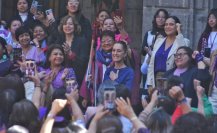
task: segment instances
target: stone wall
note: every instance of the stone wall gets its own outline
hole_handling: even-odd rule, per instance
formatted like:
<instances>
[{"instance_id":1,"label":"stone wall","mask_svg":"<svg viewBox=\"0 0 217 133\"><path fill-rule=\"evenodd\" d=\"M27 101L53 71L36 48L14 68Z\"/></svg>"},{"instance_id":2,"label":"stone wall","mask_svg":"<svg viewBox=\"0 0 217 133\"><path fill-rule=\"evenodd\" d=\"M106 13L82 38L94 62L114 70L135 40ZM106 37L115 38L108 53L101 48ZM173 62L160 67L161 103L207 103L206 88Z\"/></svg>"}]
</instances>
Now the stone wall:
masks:
<instances>
[{"instance_id":1,"label":"stone wall","mask_svg":"<svg viewBox=\"0 0 217 133\"><path fill-rule=\"evenodd\" d=\"M126 31L128 32L130 36L132 41L131 42L130 46L139 50L141 46L142 40L142 6L143 1L141 0L126 0L125 4L125 15L124 19ZM91 0L81 0L82 6L82 11L86 17L93 21L95 17L95 10L92 4L91 5Z\"/></svg>"},{"instance_id":2,"label":"stone wall","mask_svg":"<svg viewBox=\"0 0 217 133\"><path fill-rule=\"evenodd\" d=\"M166 9L172 15L174 15L178 17L181 21L182 25L183 33L185 37L190 39L192 48L196 48L198 41L198 40L206 25L206 21L208 12L215 5L217 2L216 0L143 0L143 29L143 36L146 31L151 29L151 23L154 14L157 9L162 8Z\"/></svg>"}]
</instances>

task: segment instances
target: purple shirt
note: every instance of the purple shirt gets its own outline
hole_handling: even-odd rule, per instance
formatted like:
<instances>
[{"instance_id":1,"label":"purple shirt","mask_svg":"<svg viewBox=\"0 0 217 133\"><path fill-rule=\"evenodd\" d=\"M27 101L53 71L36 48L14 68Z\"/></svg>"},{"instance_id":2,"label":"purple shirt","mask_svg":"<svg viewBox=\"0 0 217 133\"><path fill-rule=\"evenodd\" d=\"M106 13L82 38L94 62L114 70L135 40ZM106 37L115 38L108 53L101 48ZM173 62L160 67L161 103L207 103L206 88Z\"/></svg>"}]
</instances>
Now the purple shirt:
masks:
<instances>
[{"instance_id":1,"label":"purple shirt","mask_svg":"<svg viewBox=\"0 0 217 133\"><path fill-rule=\"evenodd\" d=\"M134 76L134 72L132 68L128 67L120 68L121 69L115 69L113 66L108 68L107 69L104 75L104 81L107 80L111 80L109 74L110 76L110 72L112 71L116 73L117 73L118 70L119 70L118 76L116 80L115 78L115 80L117 83L125 85L131 92L132 89Z\"/></svg>"},{"instance_id":2,"label":"purple shirt","mask_svg":"<svg viewBox=\"0 0 217 133\"><path fill-rule=\"evenodd\" d=\"M64 86L64 82L66 82L60 78L62 78L63 71L64 73L64 68L61 68L60 70L53 81L52 80L52 85L54 89L60 88ZM76 76L73 69L72 68L68 68L69 70L69 74L68 72L67 78L75 78L76 80ZM49 69L44 69L44 70L46 73L47 76L51 71L50 67ZM43 71L43 69L42 69L38 71Z\"/></svg>"},{"instance_id":3,"label":"purple shirt","mask_svg":"<svg viewBox=\"0 0 217 133\"><path fill-rule=\"evenodd\" d=\"M37 47L33 46L29 46L31 47L27 53L26 54L22 53L22 54L25 58L26 59L31 59L36 61L37 62L44 62L45 60L45 56L43 52L38 50Z\"/></svg>"},{"instance_id":4,"label":"purple shirt","mask_svg":"<svg viewBox=\"0 0 217 133\"><path fill-rule=\"evenodd\" d=\"M169 52L172 46L172 44L165 52L165 41L158 50L155 55L154 71L155 73L160 72L165 72L166 70L166 63Z\"/></svg>"}]
</instances>

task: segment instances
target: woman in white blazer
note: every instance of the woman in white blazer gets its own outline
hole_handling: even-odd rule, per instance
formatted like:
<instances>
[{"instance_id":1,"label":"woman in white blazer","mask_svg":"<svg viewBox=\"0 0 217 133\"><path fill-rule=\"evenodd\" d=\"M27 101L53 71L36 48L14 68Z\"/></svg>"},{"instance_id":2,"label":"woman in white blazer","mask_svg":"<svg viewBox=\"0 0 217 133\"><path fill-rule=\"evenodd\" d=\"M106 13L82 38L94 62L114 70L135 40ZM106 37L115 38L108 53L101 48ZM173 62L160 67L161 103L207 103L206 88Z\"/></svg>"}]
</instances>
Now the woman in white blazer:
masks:
<instances>
[{"instance_id":1,"label":"woman in white blazer","mask_svg":"<svg viewBox=\"0 0 217 133\"><path fill-rule=\"evenodd\" d=\"M188 39L184 38L181 32L181 27L180 20L175 16L171 16L169 17L168 17L165 23L164 29L167 36L163 38L158 38L155 43L151 57L150 63L148 68L147 85L152 88L156 87L155 86L155 79L157 74L166 72L168 70L174 67L174 55L179 47L182 46L188 46L190 42Z\"/></svg>"}]
</instances>

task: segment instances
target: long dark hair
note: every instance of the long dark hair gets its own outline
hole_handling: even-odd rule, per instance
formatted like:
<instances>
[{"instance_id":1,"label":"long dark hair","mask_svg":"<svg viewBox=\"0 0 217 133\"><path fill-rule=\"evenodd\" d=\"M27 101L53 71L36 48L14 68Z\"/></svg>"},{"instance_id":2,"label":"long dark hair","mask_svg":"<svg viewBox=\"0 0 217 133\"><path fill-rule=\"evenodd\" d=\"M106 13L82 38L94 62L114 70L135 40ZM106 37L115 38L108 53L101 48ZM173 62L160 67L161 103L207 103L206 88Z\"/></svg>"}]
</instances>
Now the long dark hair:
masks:
<instances>
[{"instance_id":1,"label":"long dark hair","mask_svg":"<svg viewBox=\"0 0 217 133\"><path fill-rule=\"evenodd\" d=\"M6 89L1 92L0 93L0 112L2 112L3 116L2 114L2 119L3 123L7 126L9 118L9 116L12 110L13 104L18 101L17 95L15 90L13 89Z\"/></svg>"},{"instance_id":2,"label":"long dark hair","mask_svg":"<svg viewBox=\"0 0 217 133\"><path fill-rule=\"evenodd\" d=\"M4 90L5 89L14 89L16 91L18 100L24 99L25 97L25 88L23 83L21 79L18 75L14 74L10 74L5 77L0 77L0 92Z\"/></svg>"},{"instance_id":3,"label":"long dark hair","mask_svg":"<svg viewBox=\"0 0 217 133\"><path fill-rule=\"evenodd\" d=\"M169 15L167 11L168 10L162 9L158 9L154 15L154 17L152 21L152 29L151 33L154 34L156 34L158 32L163 32L165 36L164 28L159 28L156 22L156 19L160 12L163 12L165 15L165 21L167 19Z\"/></svg>"},{"instance_id":4,"label":"long dark hair","mask_svg":"<svg viewBox=\"0 0 217 133\"><path fill-rule=\"evenodd\" d=\"M37 109L31 101L27 100L23 100L19 102L18 102L13 105L13 108L9 118L9 126L18 125L20 125L26 127L30 132L31 133L38 133L40 130L41 125L39 121L38 116L39 114Z\"/></svg>"},{"instance_id":5,"label":"long dark hair","mask_svg":"<svg viewBox=\"0 0 217 133\"><path fill-rule=\"evenodd\" d=\"M217 18L217 8L214 8L210 10L209 14L208 14L206 27L203 33L209 34L212 30L212 29L209 24L208 21L211 14L215 16L216 20ZM217 23L215 27L217 28Z\"/></svg>"},{"instance_id":6,"label":"long dark hair","mask_svg":"<svg viewBox=\"0 0 217 133\"><path fill-rule=\"evenodd\" d=\"M51 54L54 49L58 49L63 53L64 59L61 65L64 66L65 66L65 56L63 48L60 44L51 44L48 49L47 52L45 66L45 68L50 68L51 62L50 64L49 58Z\"/></svg>"},{"instance_id":7,"label":"long dark hair","mask_svg":"<svg viewBox=\"0 0 217 133\"><path fill-rule=\"evenodd\" d=\"M162 108L160 108L154 111L150 114L149 115L148 119L147 120L147 126L149 130L150 128L151 133L158 132L163 133L167 133L171 131L172 130L172 126L171 122L170 117Z\"/></svg>"}]
</instances>

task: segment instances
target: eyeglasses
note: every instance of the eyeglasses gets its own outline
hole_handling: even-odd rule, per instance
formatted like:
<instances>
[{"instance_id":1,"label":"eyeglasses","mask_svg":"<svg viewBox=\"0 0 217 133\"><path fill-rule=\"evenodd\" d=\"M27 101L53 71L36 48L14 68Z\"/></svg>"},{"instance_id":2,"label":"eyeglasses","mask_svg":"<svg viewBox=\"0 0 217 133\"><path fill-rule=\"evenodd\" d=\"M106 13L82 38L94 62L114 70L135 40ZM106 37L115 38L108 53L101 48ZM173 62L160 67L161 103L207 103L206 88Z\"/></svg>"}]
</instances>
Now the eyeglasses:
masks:
<instances>
[{"instance_id":1,"label":"eyeglasses","mask_svg":"<svg viewBox=\"0 0 217 133\"><path fill-rule=\"evenodd\" d=\"M113 40L102 40L101 43L104 44L112 44L113 42Z\"/></svg>"},{"instance_id":2,"label":"eyeglasses","mask_svg":"<svg viewBox=\"0 0 217 133\"><path fill-rule=\"evenodd\" d=\"M175 55L174 53L174 58L181 58L188 53L176 53Z\"/></svg>"}]
</instances>

